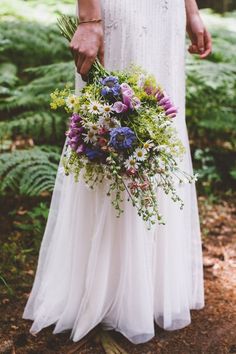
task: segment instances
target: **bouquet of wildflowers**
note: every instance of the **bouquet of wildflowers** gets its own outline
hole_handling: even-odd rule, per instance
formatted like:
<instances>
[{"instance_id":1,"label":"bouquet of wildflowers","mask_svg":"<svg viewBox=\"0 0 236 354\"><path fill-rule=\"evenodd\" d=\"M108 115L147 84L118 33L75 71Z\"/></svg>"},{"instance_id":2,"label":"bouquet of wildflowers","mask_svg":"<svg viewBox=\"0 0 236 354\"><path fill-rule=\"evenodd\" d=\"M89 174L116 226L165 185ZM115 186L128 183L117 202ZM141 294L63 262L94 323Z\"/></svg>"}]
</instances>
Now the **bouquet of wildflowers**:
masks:
<instances>
[{"instance_id":1,"label":"bouquet of wildflowers","mask_svg":"<svg viewBox=\"0 0 236 354\"><path fill-rule=\"evenodd\" d=\"M68 87L61 91L57 90L51 94L51 108L54 109L63 106L70 115L69 128L66 133L67 137L66 150L63 160L65 175L73 174L77 182L79 176L83 176L85 183L92 188L105 179L108 183L108 189L107 194L111 197L118 216L123 212L122 203L126 196L136 208L139 215L150 224L157 222L164 223L158 204L157 191L161 189L172 198L173 202L179 202L182 209L183 204L176 192L176 183L192 182L195 177L187 174L179 168L179 162L185 151L183 146L173 126L173 121L177 113L177 109L172 103L166 92L156 83L155 78L138 67L132 66L128 70L120 72L108 72L96 61L91 72L89 81L78 96Z\"/></svg>"}]
</instances>

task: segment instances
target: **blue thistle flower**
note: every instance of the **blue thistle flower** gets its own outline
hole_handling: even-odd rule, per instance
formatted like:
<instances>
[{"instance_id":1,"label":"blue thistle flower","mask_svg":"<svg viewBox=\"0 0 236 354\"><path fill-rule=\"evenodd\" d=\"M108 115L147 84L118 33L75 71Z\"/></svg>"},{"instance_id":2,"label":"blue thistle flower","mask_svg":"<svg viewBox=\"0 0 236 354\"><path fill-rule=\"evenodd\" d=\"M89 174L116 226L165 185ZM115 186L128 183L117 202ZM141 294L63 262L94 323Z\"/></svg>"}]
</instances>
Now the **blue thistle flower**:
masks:
<instances>
[{"instance_id":1,"label":"blue thistle flower","mask_svg":"<svg viewBox=\"0 0 236 354\"><path fill-rule=\"evenodd\" d=\"M134 132L128 127L118 127L120 128L115 128L110 131L110 138L109 145L113 147L113 148L117 150L121 150L130 148L136 139L136 136Z\"/></svg>"}]
</instances>

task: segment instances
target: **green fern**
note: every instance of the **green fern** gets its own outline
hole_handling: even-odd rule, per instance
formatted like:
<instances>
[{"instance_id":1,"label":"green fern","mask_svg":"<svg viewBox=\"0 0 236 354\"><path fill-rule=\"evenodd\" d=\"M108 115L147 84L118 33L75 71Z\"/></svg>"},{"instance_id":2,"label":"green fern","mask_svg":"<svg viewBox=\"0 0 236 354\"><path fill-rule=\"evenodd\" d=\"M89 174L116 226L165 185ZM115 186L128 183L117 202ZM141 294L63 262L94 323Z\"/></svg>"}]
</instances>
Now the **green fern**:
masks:
<instances>
[{"instance_id":1,"label":"green fern","mask_svg":"<svg viewBox=\"0 0 236 354\"><path fill-rule=\"evenodd\" d=\"M18 135L25 137L31 137L36 144L54 144L61 143L65 137L65 133L67 120L64 115L57 112L51 112L49 110L45 111L34 112L34 111L25 112L17 116L13 119L9 119L8 121L0 122L0 140L10 139L8 138L14 139Z\"/></svg>"},{"instance_id":2,"label":"green fern","mask_svg":"<svg viewBox=\"0 0 236 354\"><path fill-rule=\"evenodd\" d=\"M10 96L0 100L0 110L13 110L26 109L35 110L39 108L45 107L49 107L49 101L50 99L49 94L54 91L56 87L60 88L64 87L65 83L74 81L74 67L72 62L59 63L32 68L27 69L26 72L31 74L34 78L33 80L27 83L27 85L20 86L14 89L10 92Z\"/></svg>"},{"instance_id":3,"label":"green fern","mask_svg":"<svg viewBox=\"0 0 236 354\"><path fill-rule=\"evenodd\" d=\"M34 22L25 22L9 21L9 22L0 22L0 42L1 46L0 55L0 62L5 62L9 61L17 66L20 72L26 68L41 65L45 65L62 61L67 61L71 59L71 55L68 49L68 45L64 39L60 34L56 25L44 26Z\"/></svg>"},{"instance_id":4,"label":"green fern","mask_svg":"<svg viewBox=\"0 0 236 354\"><path fill-rule=\"evenodd\" d=\"M188 121L191 133L206 135L206 131L210 137L214 138L216 132L222 140L228 139L235 145L236 105L236 66L230 63L218 63L207 61L203 61L191 59L187 64L187 115L191 117Z\"/></svg>"},{"instance_id":5,"label":"green fern","mask_svg":"<svg viewBox=\"0 0 236 354\"><path fill-rule=\"evenodd\" d=\"M22 195L35 196L39 195L43 192L49 192L53 190L55 178L58 166L60 155L57 149L53 149L48 147L36 147L32 149L16 151L12 153L4 153L0 155L0 193L4 194L8 192L18 193Z\"/></svg>"}]
</instances>

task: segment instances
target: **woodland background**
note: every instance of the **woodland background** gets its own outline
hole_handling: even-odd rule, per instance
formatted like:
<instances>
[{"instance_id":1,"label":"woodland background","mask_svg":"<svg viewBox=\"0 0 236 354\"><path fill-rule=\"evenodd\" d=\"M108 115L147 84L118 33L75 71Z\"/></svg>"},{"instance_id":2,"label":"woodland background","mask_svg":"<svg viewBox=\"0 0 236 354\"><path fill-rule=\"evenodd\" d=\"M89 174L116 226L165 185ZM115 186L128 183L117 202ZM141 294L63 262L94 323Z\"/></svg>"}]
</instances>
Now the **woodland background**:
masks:
<instances>
[{"instance_id":1,"label":"woodland background","mask_svg":"<svg viewBox=\"0 0 236 354\"><path fill-rule=\"evenodd\" d=\"M56 87L60 88L67 82L74 81L74 69L72 59L65 40L61 36L56 25L56 19L59 13L75 14L74 0L10 0L1 0L0 15L0 211L0 353L12 352L14 347L17 353L69 353L72 344L65 341L66 335L52 336L46 331L37 339L30 338L28 334L29 323L20 319L21 313L32 283L39 249L48 213L49 204L59 160L65 137L66 119L62 114L49 111L49 94ZM143 347L141 353L174 353L173 344L177 353L226 353L236 353L236 348L234 328L236 327L235 310L233 306L235 279L232 274L235 269L235 236L236 222L235 199L236 171L236 0L208 0L199 2L200 7L212 7L202 10L202 15L213 36L214 52L205 62L187 54L186 61L187 96L187 120L194 167L201 177L198 183L199 204L201 213L207 300L210 305L201 314L194 315L195 323L191 329L172 335L157 330L158 340L150 343L150 347ZM100 353L98 345L88 341L83 352L89 353L92 345L92 353ZM200 348L191 343L195 334L197 339L202 336ZM137 349L124 342L130 353L139 353ZM218 327L209 322L210 317L218 323ZM204 342L207 333L211 337L210 342ZM216 287L219 297L215 296Z\"/></svg>"}]
</instances>

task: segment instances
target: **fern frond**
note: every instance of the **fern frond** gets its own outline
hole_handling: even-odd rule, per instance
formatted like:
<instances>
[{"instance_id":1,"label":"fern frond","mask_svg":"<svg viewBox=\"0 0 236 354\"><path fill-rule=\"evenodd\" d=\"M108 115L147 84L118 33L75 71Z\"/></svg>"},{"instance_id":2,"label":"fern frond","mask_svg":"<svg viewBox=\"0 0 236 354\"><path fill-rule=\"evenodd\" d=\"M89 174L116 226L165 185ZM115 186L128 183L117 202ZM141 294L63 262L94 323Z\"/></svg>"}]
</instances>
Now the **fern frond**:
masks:
<instances>
[{"instance_id":1,"label":"fern frond","mask_svg":"<svg viewBox=\"0 0 236 354\"><path fill-rule=\"evenodd\" d=\"M32 149L16 151L12 153L5 153L0 155L0 191L2 194L9 192L19 193L25 195L34 196L46 191L52 191L58 166L60 155L56 149L51 150L49 147L36 147Z\"/></svg>"},{"instance_id":2,"label":"fern frond","mask_svg":"<svg viewBox=\"0 0 236 354\"><path fill-rule=\"evenodd\" d=\"M18 115L12 119L2 122L0 122L0 141L9 138L14 139L18 135L25 137L31 137L36 144L54 144L62 142L65 136L66 125L67 123L66 119L64 115L57 112L53 112L48 110L44 111L35 112L31 111Z\"/></svg>"},{"instance_id":3,"label":"fern frond","mask_svg":"<svg viewBox=\"0 0 236 354\"><path fill-rule=\"evenodd\" d=\"M56 25L44 26L34 22L13 21L5 22L0 22L0 41L1 45L0 56L0 61L5 62L9 61L17 66L21 73L25 68L30 67L49 64L57 62L71 60L71 55L68 49L66 41L60 34Z\"/></svg>"},{"instance_id":4,"label":"fern frond","mask_svg":"<svg viewBox=\"0 0 236 354\"><path fill-rule=\"evenodd\" d=\"M49 94L57 88L62 89L67 82L74 83L74 66L72 62L65 62L59 63L32 68L27 69L27 72L32 74L35 78L26 85L20 86L15 89L11 91L11 95L3 100L0 100L0 111L5 109L9 110L24 109L36 110L37 108L48 107L49 103Z\"/></svg>"}]
</instances>

